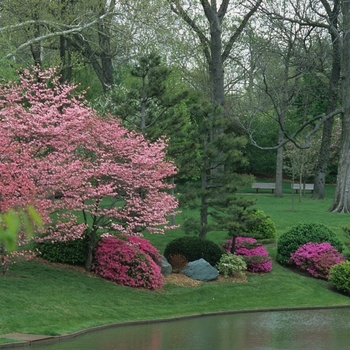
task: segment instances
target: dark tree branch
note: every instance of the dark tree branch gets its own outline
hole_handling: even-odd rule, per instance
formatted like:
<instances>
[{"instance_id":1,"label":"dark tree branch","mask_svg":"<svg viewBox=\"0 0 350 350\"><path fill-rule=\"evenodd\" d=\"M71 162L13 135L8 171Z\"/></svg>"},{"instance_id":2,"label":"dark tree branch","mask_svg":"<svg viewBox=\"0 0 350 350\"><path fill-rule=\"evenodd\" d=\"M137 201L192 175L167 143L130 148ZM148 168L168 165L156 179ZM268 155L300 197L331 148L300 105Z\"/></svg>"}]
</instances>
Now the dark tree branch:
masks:
<instances>
[{"instance_id":1,"label":"dark tree branch","mask_svg":"<svg viewBox=\"0 0 350 350\"><path fill-rule=\"evenodd\" d=\"M241 23L234 33L230 38L225 47L224 51L222 55L222 62L226 62L225 61L228 57L232 49L233 44L235 43L240 35L243 31L247 24L249 20L258 9L260 5L262 2L262 0L258 0L255 5L244 17Z\"/></svg>"},{"instance_id":2,"label":"dark tree branch","mask_svg":"<svg viewBox=\"0 0 350 350\"><path fill-rule=\"evenodd\" d=\"M180 6L179 0L171 0L170 6L172 11L177 15L183 19L194 31L197 35L203 47L204 53L208 62L211 62L211 57L210 52L208 47L209 45L209 41L198 26L197 25L194 19L191 18L186 12L181 5Z\"/></svg>"},{"instance_id":3,"label":"dark tree branch","mask_svg":"<svg viewBox=\"0 0 350 350\"><path fill-rule=\"evenodd\" d=\"M268 150L272 150L277 149L285 145L286 143L291 142L297 147L301 149L306 149L310 147L311 142L310 142L312 135L316 133L324 123L327 120L343 112L343 108L340 108L326 115L324 113L313 118L302 124L297 131L290 136L284 129L283 132L286 138L283 142L275 146L269 147L265 147L259 146L253 137L252 133L248 129L241 125L240 125L247 134L250 140L251 144L260 149ZM307 133L304 139L305 143L302 145L296 141L296 137L308 126L312 124L317 121L318 121L311 131Z\"/></svg>"}]
</instances>

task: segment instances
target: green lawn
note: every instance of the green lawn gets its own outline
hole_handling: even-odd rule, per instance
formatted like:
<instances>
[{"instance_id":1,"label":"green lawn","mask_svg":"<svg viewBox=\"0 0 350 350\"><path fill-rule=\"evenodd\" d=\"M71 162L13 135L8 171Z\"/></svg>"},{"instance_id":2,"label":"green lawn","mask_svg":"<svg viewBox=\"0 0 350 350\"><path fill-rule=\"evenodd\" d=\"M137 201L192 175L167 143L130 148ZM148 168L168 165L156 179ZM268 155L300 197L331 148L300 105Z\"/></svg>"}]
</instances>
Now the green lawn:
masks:
<instances>
[{"instance_id":1,"label":"green lawn","mask_svg":"<svg viewBox=\"0 0 350 350\"><path fill-rule=\"evenodd\" d=\"M104 324L131 321L156 319L221 311L289 307L312 306L350 305L350 298L331 289L326 281L316 279L294 272L279 265L273 260L273 271L267 274L255 275L249 274L249 283L206 283L198 287L181 287L167 284L163 290L154 292L123 287L104 280L83 275L73 271L47 266L34 261L20 263L11 267L9 276L0 277L0 334L16 332L58 335ZM294 212L291 208L291 195L287 194L282 198L276 198L269 192L256 195L250 188L244 189L244 194L257 198L257 207L270 216L276 225L278 235L300 222L315 221L325 224L335 231L341 240L345 239L340 226L350 225L349 215L326 212L332 201L334 187L327 187L328 198L323 201L312 201L307 194L300 204L296 196ZM169 241L183 234L180 228L161 235L146 235L161 252ZM219 243L226 238L223 232L210 233L209 238ZM275 244L267 247L274 260L276 252ZM181 223L183 213L176 219Z\"/></svg>"}]
</instances>

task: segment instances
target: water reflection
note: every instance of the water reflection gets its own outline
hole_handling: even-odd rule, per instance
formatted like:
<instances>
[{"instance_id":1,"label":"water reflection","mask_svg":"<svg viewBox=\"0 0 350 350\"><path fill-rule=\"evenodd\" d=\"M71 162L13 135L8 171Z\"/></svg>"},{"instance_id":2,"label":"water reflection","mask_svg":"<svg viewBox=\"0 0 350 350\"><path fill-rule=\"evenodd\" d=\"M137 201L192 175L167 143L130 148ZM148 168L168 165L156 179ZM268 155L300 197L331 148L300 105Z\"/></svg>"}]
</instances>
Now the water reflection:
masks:
<instances>
[{"instance_id":1,"label":"water reflection","mask_svg":"<svg viewBox=\"0 0 350 350\"><path fill-rule=\"evenodd\" d=\"M322 310L305 310L232 314L199 317L177 321L117 327L89 333L75 338L50 345L34 346L20 349L52 350L65 350L69 349L82 350L183 350L282 350L341 350L349 348L350 332L350 309L324 309Z\"/></svg>"}]
</instances>

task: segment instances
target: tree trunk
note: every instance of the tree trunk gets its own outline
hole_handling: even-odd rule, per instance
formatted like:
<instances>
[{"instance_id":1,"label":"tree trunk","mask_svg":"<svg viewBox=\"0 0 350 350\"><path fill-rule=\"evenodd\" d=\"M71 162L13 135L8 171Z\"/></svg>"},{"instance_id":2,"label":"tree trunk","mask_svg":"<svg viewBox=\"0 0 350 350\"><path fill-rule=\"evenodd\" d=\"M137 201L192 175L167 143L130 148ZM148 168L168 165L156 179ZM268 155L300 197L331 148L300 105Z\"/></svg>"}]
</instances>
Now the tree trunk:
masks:
<instances>
[{"instance_id":1,"label":"tree trunk","mask_svg":"<svg viewBox=\"0 0 350 350\"><path fill-rule=\"evenodd\" d=\"M36 66L42 67L42 49L41 42L39 41L31 44L30 47L31 52L34 63L34 66L38 67ZM37 38L41 37L40 36L40 27L39 25L35 25L34 33L34 37ZM37 19L37 16L35 16L35 19Z\"/></svg>"},{"instance_id":2,"label":"tree trunk","mask_svg":"<svg viewBox=\"0 0 350 350\"><path fill-rule=\"evenodd\" d=\"M329 151L332 132L333 123L335 118L330 118L324 123L323 128L322 141L315 173L314 184L314 189L312 199L319 200L325 199L325 182L326 172L329 156Z\"/></svg>"},{"instance_id":3,"label":"tree trunk","mask_svg":"<svg viewBox=\"0 0 350 350\"><path fill-rule=\"evenodd\" d=\"M278 145L282 144L285 138L284 133L285 123L286 117L286 113L289 103L290 98L289 83L289 76L291 57L292 56L293 42L289 40L288 44L288 48L286 57L285 57L282 93L282 98L278 114L279 124L278 141ZM283 157L284 147L282 146L277 149L276 164L276 180L275 197L283 197Z\"/></svg>"},{"instance_id":4,"label":"tree trunk","mask_svg":"<svg viewBox=\"0 0 350 350\"><path fill-rule=\"evenodd\" d=\"M1 273L2 275L6 275L8 271L8 266L7 262L5 258L6 252L4 244L0 244L0 259Z\"/></svg>"},{"instance_id":5,"label":"tree trunk","mask_svg":"<svg viewBox=\"0 0 350 350\"><path fill-rule=\"evenodd\" d=\"M325 180L327 165L328 165L329 155L334 118L330 118L324 123L323 130L322 141L317 164L316 166L314 184L314 189L312 199L318 200L325 199ZM330 31L332 42L332 70L329 85L328 101L327 110L327 114L333 112L337 106L339 91L339 84L341 65L340 41L334 31ZM334 8L332 15L330 17L330 21L334 28L338 28L338 8Z\"/></svg>"},{"instance_id":6,"label":"tree trunk","mask_svg":"<svg viewBox=\"0 0 350 350\"><path fill-rule=\"evenodd\" d=\"M211 24L210 29L211 39L210 44L211 62L209 62L210 83L211 101L214 105L224 106L225 93L224 92L224 72L222 58L222 46L221 29L219 25Z\"/></svg>"},{"instance_id":7,"label":"tree trunk","mask_svg":"<svg viewBox=\"0 0 350 350\"><path fill-rule=\"evenodd\" d=\"M200 228L199 237L204 238L206 237L208 230L208 208L207 187L207 179L208 175L206 174L206 170L202 170L201 179L201 184L202 192L201 196L200 217Z\"/></svg>"},{"instance_id":8,"label":"tree trunk","mask_svg":"<svg viewBox=\"0 0 350 350\"><path fill-rule=\"evenodd\" d=\"M98 31L100 50L100 57L103 76L103 88L105 92L112 89L114 83L112 58L110 40L109 22L105 23L99 23L98 27Z\"/></svg>"},{"instance_id":9,"label":"tree trunk","mask_svg":"<svg viewBox=\"0 0 350 350\"><path fill-rule=\"evenodd\" d=\"M98 24L97 28L98 30L99 48L99 52L93 49L88 41L83 38L80 34L76 34L71 38L67 39L71 47L73 48L85 57L89 61L93 68L97 76L101 83L104 92L109 91L112 87L114 83L112 58L110 42L111 39L108 27L108 22L106 23L103 22ZM108 21L105 18L104 21Z\"/></svg>"},{"instance_id":10,"label":"tree trunk","mask_svg":"<svg viewBox=\"0 0 350 350\"><path fill-rule=\"evenodd\" d=\"M61 71L61 75L60 79L61 83L70 83L72 78L71 54L69 50L67 50L67 42L65 37L61 35L60 38L60 51Z\"/></svg>"},{"instance_id":11,"label":"tree trunk","mask_svg":"<svg viewBox=\"0 0 350 350\"><path fill-rule=\"evenodd\" d=\"M282 188L283 182L283 153L284 149L283 146L277 149L276 164L276 180L275 197L283 197L283 186ZM284 134L282 129L280 129L278 135L278 144L282 143L284 140Z\"/></svg>"},{"instance_id":12,"label":"tree trunk","mask_svg":"<svg viewBox=\"0 0 350 350\"><path fill-rule=\"evenodd\" d=\"M92 267L92 263L93 251L95 247L96 235L96 230L94 229L92 229L89 235L88 249L87 256L85 262L85 270L90 272Z\"/></svg>"},{"instance_id":13,"label":"tree trunk","mask_svg":"<svg viewBox=\"0 0 350 350\"><path fill-rule=\"evenodd\" d=\"M350 185L350 158L349 154L350 150L350 34L349 30L350 24L350 1L342 1L343 25L344 29L343 40L342 65L342 105L343 109L342 120L342 132L341 145L338 168L337 185L333 204L329 210L335 212L350 213L350 199L349 195Z\"/></svg>"}]
</instances>

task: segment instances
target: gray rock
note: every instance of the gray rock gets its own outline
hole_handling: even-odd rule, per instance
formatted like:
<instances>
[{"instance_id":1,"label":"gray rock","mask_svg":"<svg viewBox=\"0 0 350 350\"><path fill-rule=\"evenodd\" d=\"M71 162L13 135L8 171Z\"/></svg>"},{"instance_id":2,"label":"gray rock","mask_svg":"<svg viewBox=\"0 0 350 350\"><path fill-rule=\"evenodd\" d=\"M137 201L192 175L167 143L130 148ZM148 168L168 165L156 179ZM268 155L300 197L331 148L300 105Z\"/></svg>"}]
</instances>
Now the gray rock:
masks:
<instances>
[{"instance_id":1,"label":"gray rock","mask_svg":"<svg viewBox=\"0 0 350 350\"><path fill-rule=\"evenodd\" d=\"M219 274L218 270L212 266L205 260L201 258L201 259L195 261L189 262L186 268L181 271L184 274L188 277L195 280L205 281L209 281L213 280L217 278Z\"/></svg>"},{"instance_id":2,"label":"gray rock","mask_svg":"<svg viewBox=\"0 0 350 350\"><path fill-rule=\"evenodd\" d=\"M161 272L163 276L167 275L172 273L172 267L165 257L163 256L162 255L159 264L161 268Z\"/></svg>"}]
</instances>

